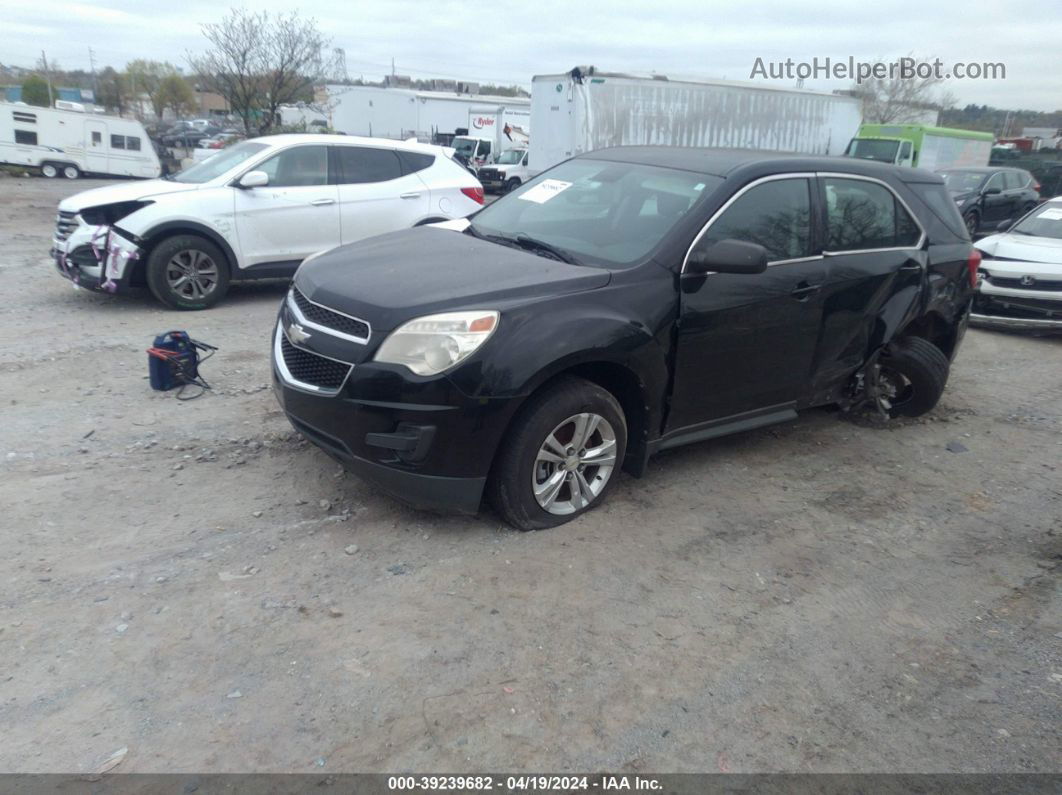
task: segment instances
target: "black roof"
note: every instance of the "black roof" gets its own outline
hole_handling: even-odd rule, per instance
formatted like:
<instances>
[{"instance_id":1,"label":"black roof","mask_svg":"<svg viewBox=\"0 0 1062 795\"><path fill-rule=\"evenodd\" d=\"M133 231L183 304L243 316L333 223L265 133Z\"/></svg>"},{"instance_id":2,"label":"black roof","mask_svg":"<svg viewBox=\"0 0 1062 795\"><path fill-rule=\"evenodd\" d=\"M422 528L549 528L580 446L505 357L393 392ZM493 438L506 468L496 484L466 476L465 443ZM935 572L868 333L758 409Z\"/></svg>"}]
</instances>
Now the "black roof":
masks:
<instances>
[{"instance_id":1,"label":"black roof","mask_svg":"<svg viewBox=\"0 0 1062 795\"><path fill-rule=\"evenodd\" d=\"M882 178L891 176L905 182L921 182L940 183L942 178L926 170L900 167L863 159L770 152L761 150L681 147L671 146L623 146L596 150L578 156L584 158L642 164L719 176L725 178L740 170L753 169L758 172L769 173L776 171L810 171L837 172Z\"/></svg>"}]
</instances>

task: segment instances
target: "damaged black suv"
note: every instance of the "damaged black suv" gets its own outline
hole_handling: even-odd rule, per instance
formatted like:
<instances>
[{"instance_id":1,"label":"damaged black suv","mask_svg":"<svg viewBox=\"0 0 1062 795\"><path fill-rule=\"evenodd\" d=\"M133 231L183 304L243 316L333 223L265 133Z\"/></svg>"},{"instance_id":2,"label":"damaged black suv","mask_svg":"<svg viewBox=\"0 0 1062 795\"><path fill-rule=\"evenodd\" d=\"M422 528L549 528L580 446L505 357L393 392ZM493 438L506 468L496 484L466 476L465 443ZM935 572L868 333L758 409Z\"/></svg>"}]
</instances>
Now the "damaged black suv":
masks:
<instances>
[{"instance_id":1,"label":"damaged black suv","mask_svg":"<svg viewBox=\"0 0 1062 795\"><path fill-rule=\"evenodd\" d=\"M940 176L858 160L663 147L627 147L596 151L564 162L465 220L393 233L329 251L304 261L282 306L272 340L276 394L295 428L366 480L416 506L475 513L485 493L506 520L524 530L558 525L601 503L621 468L640 476L656 451L794 418L802 408L830 404L870 408L888 416L923 414L938 402L966 327L979 258Z\"/></svg>"}]
</instances>

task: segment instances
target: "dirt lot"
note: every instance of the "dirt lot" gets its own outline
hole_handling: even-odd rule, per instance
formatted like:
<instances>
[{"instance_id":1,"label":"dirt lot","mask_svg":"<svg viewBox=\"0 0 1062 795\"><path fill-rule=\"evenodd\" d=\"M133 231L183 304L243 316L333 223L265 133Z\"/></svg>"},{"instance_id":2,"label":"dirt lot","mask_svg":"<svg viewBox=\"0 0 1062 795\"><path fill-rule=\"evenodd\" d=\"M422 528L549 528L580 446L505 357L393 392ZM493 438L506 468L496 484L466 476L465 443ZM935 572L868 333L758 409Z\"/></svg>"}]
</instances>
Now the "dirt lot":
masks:
<instances>
[{"instance_id":1,"label":"dirt lot","mask_svg":"<svg viewBox=\"0 0 1062 795\"><path fill-rule=\"evenodd\" d=\"M46 256L58 198L97 183L0 179L0 267L6 299L0 307L0 541L6 554L0 568L0 771L91 771L118 749L128 749L117 771L882 771L1044 771L1061 769L1062 687L1062 340L970 331L941 406L928 418L880 427L815 410L794 423L662 454L641 482L624 476L608 505L559 530L521 535L492 516L445 518L414 512L371 490L290 431L269 390L268 335L283 286L240 287L215 311L180 315L162 310L148 295L111 297L76 291L55 274ZM155 334L175 326L222 348L205 369L214 393L184 404L148 388L144 349Z\"/></svg>"}]
</instances>

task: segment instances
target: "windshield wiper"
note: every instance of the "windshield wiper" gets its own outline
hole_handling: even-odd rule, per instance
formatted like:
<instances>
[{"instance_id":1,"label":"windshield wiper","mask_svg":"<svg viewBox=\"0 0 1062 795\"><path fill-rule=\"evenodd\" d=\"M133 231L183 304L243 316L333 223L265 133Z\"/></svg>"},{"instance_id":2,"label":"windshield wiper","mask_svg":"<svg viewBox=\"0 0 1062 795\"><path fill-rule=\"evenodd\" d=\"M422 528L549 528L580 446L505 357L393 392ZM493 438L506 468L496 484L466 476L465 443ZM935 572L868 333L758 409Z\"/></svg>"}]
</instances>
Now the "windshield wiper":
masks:
<instances>
[{"instance_id":1,"label":"windshield wiper","mask_svg":"<svg viewBox=\"0 0 1062 795\"><path fill-rule=\"evenodd\" d=\"M578 260L566 251L550 244L544 241L539 240L521 232L516 234L513 240L520 246L525 249L537 251L550 255L555 258L566 263L576 265L580 264Z\"/></svg>"}]
</instances>

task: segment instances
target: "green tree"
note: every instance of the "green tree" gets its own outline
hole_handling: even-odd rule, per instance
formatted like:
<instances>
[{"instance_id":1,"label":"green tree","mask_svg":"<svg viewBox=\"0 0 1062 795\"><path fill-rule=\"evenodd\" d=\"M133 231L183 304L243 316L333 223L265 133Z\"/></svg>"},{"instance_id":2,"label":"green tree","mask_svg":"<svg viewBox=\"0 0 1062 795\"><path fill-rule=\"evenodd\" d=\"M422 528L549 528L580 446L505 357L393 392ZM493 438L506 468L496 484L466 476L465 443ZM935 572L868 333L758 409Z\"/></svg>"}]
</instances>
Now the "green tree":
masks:
<instances>
[{"instance_id":1,"label":"green tree","mask_svg":"<svg viewBox=\"0 0 1062 795\"><path fill-rule=\"evenodd\" d=\"M127 80L125 76L117 71L112 67L108 66L101 70L97 78L98 92L96 99L97 103L107 108L116 110L120 116L129 103L129 96Z\"/></svg>"},{"instance_id":2,"label":"green tree","mask_svg":"<svg viewBox=\"0 0 1062 795\"><path fill-rule=\"evenodd\" d=\"M43 107L50 107L48 83L42 76L34 74L29 76L23 81L21 97L22 101L28 104Z\"/></svg>"},{"instance_id":3,"label":"green tree","mask_svg":"<svg viewBox=\"0 0 1062 795\"><path fill-rule=\"evenodd\" d=\"M146 94L150 100L154 114L161 118L165 108L171 107L176 95L177 101L186 96L177 86L177 81L184 81L176 67L169 63L143 59L137 59L127 63L125 76L131 92L138 96ZM188 95L192 92L189 86Z\"/></svg>"},{"instance_id":4,"label":"green tree","mask_svg":"<svg viewBox=\"0 0 1062 795\"><path fill-rule=\"evenodd\" d=\"M157 95L153 100L153 104L157 98L159 106L163 111L167 108L172 109L177 116L194 113L196 109L194 92L190 83L181 75L174 73L162 78L157 91Z\"/></svg>"}]
</instances>

